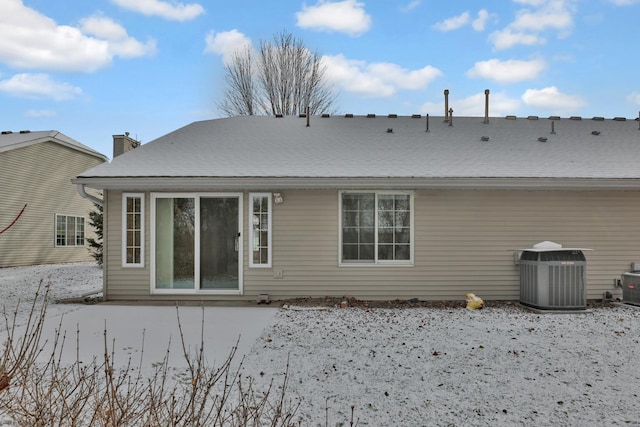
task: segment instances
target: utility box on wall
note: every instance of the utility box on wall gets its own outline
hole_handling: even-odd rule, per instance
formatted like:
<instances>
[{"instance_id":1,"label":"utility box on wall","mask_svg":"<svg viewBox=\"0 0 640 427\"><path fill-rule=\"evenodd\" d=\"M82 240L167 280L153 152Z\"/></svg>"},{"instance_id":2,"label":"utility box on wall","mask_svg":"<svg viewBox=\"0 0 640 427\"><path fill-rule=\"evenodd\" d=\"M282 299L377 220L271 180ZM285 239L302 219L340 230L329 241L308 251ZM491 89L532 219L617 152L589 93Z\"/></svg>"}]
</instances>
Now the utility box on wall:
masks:
<instances>
[{"instance_id":1,"label":"utility box on wall","mask_svg":"<svg viewBox=\"0 0 640 427\"><path fill-rule=\"evenodd\" d=\"M540 242L529 249L522 249L518 264L520 268L520 303L540 309L567 310L580 310L586 308L586 259L583 252L590 249L564 248L555 242Z\"/></svg>"}]
</instances>

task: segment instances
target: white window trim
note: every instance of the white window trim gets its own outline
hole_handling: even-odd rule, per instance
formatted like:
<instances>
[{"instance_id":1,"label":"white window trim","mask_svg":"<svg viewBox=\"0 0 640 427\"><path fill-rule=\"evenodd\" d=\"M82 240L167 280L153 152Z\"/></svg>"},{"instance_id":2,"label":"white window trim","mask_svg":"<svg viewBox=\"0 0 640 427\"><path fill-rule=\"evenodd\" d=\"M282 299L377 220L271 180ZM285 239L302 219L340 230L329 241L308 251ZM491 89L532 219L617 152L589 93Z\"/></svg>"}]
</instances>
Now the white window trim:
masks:
<instances>
[{"instance_id":1,"label":"white window trim","mask_svg":"<svg viewBox=\"0 0 640 427\"><path fill-rule=\"evenodd\" d=\"M85 217L76 215L66 214L57 214L56 212L54 219L54 247L59 248L75 248L86 247L86 227L87 221ZM77 233L77 219L80 218L83 220L83 234L84 236L82 241L82 245L76 245L76 235L75 233L73 237L74 245L65 244L67 245L59 245L57 237L57 225L59 216L72 217L76 218L76 231Z\"/></svg>"},{"instance_id":2,"label":"white window trim","mask_svg":"<svg viewBox=\"0 0 640 427\"><path fill-rule=\"evenodd\" d=\"M338 193L338 217L339 221L338 237L338 267L414 267L414 262L415 232L414 221L415 215L414 202L415 196L414 191L374 190L340 190ZM376 214L377 210L378 195L387 195L391 194L400 195L410 195L410 260L378 260L378 226L377 215L375 215L374 222L375 226L374 235L374 260L371 262L346 262L342 260L342 235L343 231L342 222L342 204L343 194L347 194L351 193L359 193L357 194L372 193L375 195Z\"/></svg>"},{"instance_id":3,"label":"white window trim","mask_svg":"<svg viewBox=\"0 0 640 427\"><path fill-rule=\"evenodd\" d=\"M145 253L145 193L122 193L122 246L122 267L144 267ZM140 263L127 263L127 246L126 231L127 233L126 220L127 210L126 201L129 197L133 198L136 197L140 198L141 204L141 222L140 227L141 234Z\"/></svg>"},{"instance_id":4,"label":"white window trim","mask_svg":"<svg viewBox=\"0 0 640 427\"><path fill-rule=\"evenodd\" d=\"M156 198L194 198L195 202L195 208L196 222L199 222L200 214L200 198L205 197L225 197L238 199L238 231L240 234L243 229L243 193L203 193L195 192L173 193L155 193L151 192L150 198L150 294L186 295L243 295L243 266L244 268L243 255L244 251L243 244L243 236L240 235L238 241L238 254L239 259L238 270L238 290L221 290L199 289L194 287L194 289L159 289L155 288L156 262L155 246L156 244ZM195 245L194 256L196 260L194 274L196 279L200 277L200 245L198 244L200 240L200 231L196 226L195 235Z\"/></svg>"},{"instance_id":5,"label":"white window trim","mask_svg":"<svg viewBox=\"0 0 640 427\"><path fill-rule=\"evenodd\" d=\"M272 197L271 193L249 193L248 224L248 248L249 268L272 268ZM253 216L253 197L266 197L268 202L268 224L267 222L268 230L268 247L267 264L258 264L253 262L253 245L254 239Z\"/></svg>"}]
</instances>

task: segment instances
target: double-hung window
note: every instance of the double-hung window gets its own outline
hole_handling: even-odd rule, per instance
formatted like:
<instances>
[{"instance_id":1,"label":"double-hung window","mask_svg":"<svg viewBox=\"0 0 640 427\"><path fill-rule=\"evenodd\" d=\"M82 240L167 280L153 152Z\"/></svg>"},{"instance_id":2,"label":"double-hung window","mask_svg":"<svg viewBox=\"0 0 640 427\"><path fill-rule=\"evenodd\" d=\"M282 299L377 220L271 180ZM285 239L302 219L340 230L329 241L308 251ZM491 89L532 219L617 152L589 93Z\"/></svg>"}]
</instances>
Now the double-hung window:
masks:
<instances>
[{"instance_id":1,"label":"double-hung window","mask_svg":"<svg viewBox=\"0 0 640 427\"><path fill-rule=\"evenodd\" d=\"M272 204L271 193L250 193L249 198L249 267L271 267L272 253L271 249L272 245L272 236L271 232L272 222L271 216Z\"/></svg>"},{"instance_id":2,"label":"double-hung window","mask_svg":"<svg viewBox=\"0 0 640 427\"><path fill-rule=\"evenodd\" d=\"M390 191L370 192L364 191L358 192L342 191L340 195L340 261L342 265L353 264L386 264L411 265L413 261L413 194L409 192L396 192Z\"/></svg>"},{"instance_id":3,"label":"double-hung window","mask_svg":"<svg viewBox=\"0 0 640 427\"><path fill-rule=\"evenodd\" d=\"M144 267L144 194L138 193L123 193L122 198L122 222L123 226L122 245L122 265L126 267Z\"/></svg>"},{"instance_id":4,"label":"double-hung window","mask_svg":"<svg viewBox=\"0 0 640 427\"><path fill-rule=\"evenodd\" d=\"M63 215L55 214L56 232L55 247L84 246L85 242L84 217L77 216Z\"/></svg>"}]
</instances>

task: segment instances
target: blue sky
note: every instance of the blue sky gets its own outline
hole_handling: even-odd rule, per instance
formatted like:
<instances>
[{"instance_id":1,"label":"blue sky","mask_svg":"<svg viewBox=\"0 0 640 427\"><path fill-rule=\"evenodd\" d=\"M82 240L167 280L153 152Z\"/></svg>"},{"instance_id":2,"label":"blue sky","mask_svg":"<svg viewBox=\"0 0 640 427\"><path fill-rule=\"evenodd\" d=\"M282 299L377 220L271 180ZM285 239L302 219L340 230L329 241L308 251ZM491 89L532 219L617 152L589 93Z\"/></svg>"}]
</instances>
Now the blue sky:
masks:
<instances>
[{"instance_id":1,"label":"blue sky","mask_svg":"<svg viewBox=\"0 0 640 427\"><path fill-rule=\"evenodd\" d=\"M224 61L235 50L248 44L254 46L284 30L303 40L309 49L322 54L329 80L337 92L337 113L410 115L414 113L442 115L444 111L443 89L450 89L449 104L457 116L483 116L485 88L490 90L490 116L507 115L637 117L640 109L639 41L640 0L503 0L494 2L427 0L280 0L276 1L152 0L1 0L0 9L0 130L57 130L111 157L112 135L127 132L145 143L194 121L222 116L217 107L224 90Z\"/></svg>"}]
</instances>

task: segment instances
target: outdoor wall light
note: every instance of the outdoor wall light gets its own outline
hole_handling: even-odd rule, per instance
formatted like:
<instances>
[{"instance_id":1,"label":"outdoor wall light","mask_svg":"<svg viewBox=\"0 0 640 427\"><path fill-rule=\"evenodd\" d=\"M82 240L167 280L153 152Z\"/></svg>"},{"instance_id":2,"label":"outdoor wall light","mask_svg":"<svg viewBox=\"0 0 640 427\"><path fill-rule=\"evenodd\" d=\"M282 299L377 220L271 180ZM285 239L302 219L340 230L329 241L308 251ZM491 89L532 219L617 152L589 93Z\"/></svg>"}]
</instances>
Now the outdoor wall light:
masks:
<instances>
[{"instance_id":1,"label":"outdoor wall light","mask_svg":"<svg viewBox=\"0 0 640 427\"><path fill-rule=\"evenodd\" d=\"M273 193L273 200L275 204L280 204L284 202L282 193Z\"/></svg>"}]
</instances>

